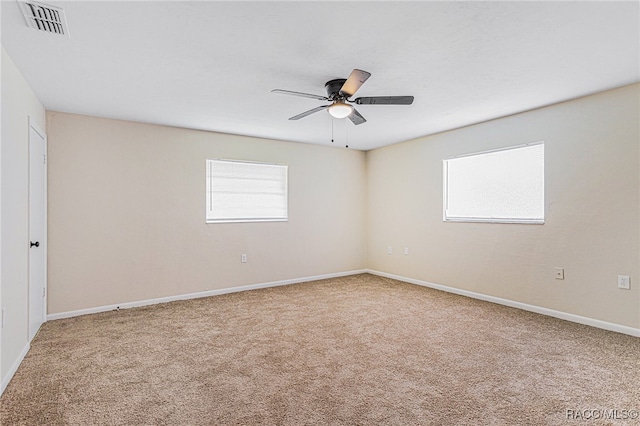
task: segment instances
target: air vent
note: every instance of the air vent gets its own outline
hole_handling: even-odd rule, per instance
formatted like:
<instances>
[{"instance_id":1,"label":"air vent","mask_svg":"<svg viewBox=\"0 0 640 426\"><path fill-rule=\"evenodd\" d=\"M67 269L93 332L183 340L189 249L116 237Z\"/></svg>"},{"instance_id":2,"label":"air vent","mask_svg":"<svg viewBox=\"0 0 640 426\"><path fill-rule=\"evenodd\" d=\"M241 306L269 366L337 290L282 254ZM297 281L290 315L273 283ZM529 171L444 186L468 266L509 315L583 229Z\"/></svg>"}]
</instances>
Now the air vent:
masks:
<instances>
[{"instance_id":1,"label":"air vent","mask_svg":"<svg viewBox=\"0 0 640 426\"><path fill-rule=\"evenodd\" d=\"M22 10L28 26L34 29L49 33L64 35L69 35L63 10L60 8L32 1L19 1Z\"/></svg>"}]
</instances>

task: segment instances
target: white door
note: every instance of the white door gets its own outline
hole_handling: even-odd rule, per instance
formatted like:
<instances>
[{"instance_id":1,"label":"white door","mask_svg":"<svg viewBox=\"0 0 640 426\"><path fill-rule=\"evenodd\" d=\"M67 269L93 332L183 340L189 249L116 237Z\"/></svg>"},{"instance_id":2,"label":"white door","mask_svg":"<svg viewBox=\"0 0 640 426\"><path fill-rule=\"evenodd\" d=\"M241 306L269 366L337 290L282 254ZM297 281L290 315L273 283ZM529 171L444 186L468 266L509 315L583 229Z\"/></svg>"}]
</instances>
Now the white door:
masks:
<instances>
[{"instance_id":1,"label":"white door","mask_svg":"<svg viewBox=\"0 0 640 426\"><path fill-rule=\"evenodd\" d=\"M30 120L29 137L29 152L30 156L29 169L29 280L29 340L33 339L45 319L46 273L46 135Z\"/></svg>"}]
</instances>

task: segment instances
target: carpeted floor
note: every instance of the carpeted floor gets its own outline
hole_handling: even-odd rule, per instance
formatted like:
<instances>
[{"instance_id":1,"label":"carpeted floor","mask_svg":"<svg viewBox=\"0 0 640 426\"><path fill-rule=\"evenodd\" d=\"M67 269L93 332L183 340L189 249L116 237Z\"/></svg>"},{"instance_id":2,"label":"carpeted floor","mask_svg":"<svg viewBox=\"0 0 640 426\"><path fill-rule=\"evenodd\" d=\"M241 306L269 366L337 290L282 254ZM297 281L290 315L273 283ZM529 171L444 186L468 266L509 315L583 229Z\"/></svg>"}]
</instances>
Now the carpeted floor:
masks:
<instances>
[{"instance_id":1,"label":"carpeted floor","mask_svg":"<svg viewBox=\"0 0 640 426\"><path fill-rule=\"evenodd\" d=\"M0 400L1 425L167 425L278 424L485 425L637 424L637 420L627 419L640 409L640 339L370 275L355 276L104 313L48 322L42 327L25 359ZM607 422L597 417L615 417Z\"/></svg>"}]
</instances>

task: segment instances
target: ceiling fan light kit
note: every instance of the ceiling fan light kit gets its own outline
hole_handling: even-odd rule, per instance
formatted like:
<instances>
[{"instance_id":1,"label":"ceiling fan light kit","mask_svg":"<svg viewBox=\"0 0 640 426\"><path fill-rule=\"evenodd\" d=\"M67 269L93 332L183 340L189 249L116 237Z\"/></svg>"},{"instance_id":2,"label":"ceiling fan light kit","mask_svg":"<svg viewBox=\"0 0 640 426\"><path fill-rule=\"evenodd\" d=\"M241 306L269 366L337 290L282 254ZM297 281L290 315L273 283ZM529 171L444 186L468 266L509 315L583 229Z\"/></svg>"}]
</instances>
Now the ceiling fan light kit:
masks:
<instances>
[{"instance_id":1,"label":"ceiling fan light kit","mask_svg":"<svg viewBox=\"0 0 640 426\"><path fill-rule=\"evenodd\" d=\"M326 109L332 117L340 119L348 117L354 125L359 125L365 123L366 119L350 104L369 105L412 105L414 98L413 96L389 96L367 97L357 98L352 100L350 99L364 83L369 78L371 74L362 70L354 69L347 79L336 79L328 81L325 85L327 96L318 95L279 89L272 90L273 93L304 97L325 101L330 101L331 104L314 108L289 118L289 120L298 120L319 111Z\"/></svg>"},{"instance_id":2,"label":"ceiling fan light kit","mask_svg":"<svg viewBox=\"0 0 640 426\"><path fill-rule=\"evenodd\" d=\"M328 108L329 113L333 118L341 119L345 118L351 114L354 110L353 106L347 104L342 101L337 101Z\"/></svg>"}]
</instances>

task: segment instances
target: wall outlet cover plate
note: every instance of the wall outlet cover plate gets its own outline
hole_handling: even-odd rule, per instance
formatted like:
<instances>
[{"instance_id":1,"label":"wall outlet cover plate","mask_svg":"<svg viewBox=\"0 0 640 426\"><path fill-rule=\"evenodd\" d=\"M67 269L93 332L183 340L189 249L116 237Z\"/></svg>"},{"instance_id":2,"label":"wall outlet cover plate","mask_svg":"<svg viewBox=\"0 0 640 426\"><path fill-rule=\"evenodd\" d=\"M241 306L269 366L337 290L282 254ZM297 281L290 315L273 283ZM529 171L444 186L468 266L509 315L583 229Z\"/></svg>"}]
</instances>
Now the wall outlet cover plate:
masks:
<instances>
[{"instance_id":1,"label":"wall outlet cover plate","mask_svg":"<svg viewBox=\"0 0 640 426\"><path fill-rule=\"evenodd\" d=\"M618 288L622 289L626 289L629 290L630 288L630 277L625 275L618 275Z\"/></svg>"}]
</instances>

